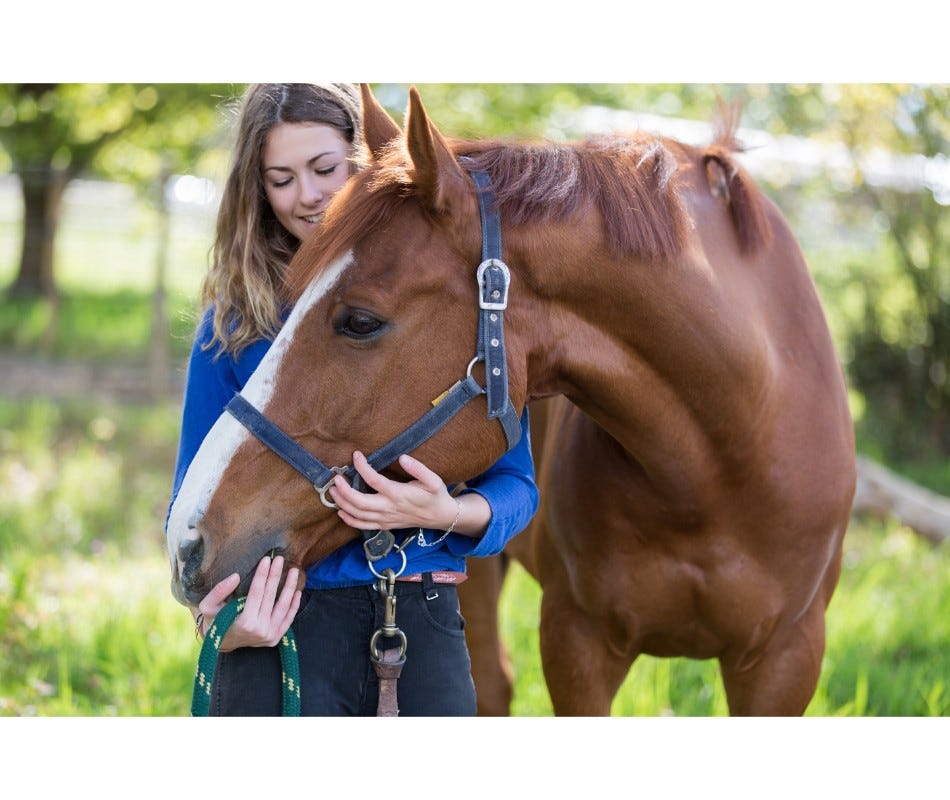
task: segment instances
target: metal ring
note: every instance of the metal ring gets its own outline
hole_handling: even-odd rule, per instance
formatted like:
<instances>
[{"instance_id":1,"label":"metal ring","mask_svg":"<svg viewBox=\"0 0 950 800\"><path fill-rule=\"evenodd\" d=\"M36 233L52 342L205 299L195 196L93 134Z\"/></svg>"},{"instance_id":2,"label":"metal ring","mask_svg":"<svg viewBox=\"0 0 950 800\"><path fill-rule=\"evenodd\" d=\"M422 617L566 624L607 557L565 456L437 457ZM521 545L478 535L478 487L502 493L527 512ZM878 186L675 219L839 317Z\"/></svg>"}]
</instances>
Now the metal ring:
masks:
<instances>
[{"instance_id":1,"label":"metal ring","mask_svg":"<svg viewBox=\"0 0 950 800\"><path fill-rule=\"evenodd\" d=\"M344 475L346 472L346 468L337 466L331 468L332 475L326 483L321 487L314 483L313 485L319 496L322 503L327 507L333 509L338 509L338 505L331 500L327 498L326 494L333 483L335 475Z\"/></svg>"},{"instance_id":2,"label":"metal ring","mask_svg":"<svg viewBox=\"0 0 950 800\"><path fill-rule=\"evenodd\" d=\"M483 357L477 355L469 362L466 372L466 377L471 377L472 370L475 364L480 361L484 360Z\"/></svg>"},{"instance_id":3,"label":"metal ring","mask_svg":"<svg viewBox=\"0 0 950 800\"><path fill-rule=\"evenodd\" d=\"M401 658L405 655L407 648L407 639L405 634L401 629L396 628L394 633L388 634L384 634L382 629L377 629L371 638L370 647L371 656L377 661L381 659L380 652L377 647L377 643L380 636L384 635L389 636L397 636L400 638L399 651L399 657Z\"/></svg>"},{"instance_id":4,"label":"metal ring","mask_svg":"<svg viewBox=\"0 0 950 800\"><path fill-rule=\"evenodd\" d=\"M394 572L394 578L402 574L407 565L407 559L405 551L400 549L395 552L398 552L402 559L402 563L398 571ZM372 561L367 560L367 564L371 572L379 579L387 579L387 576L384 575L377 572Z\"/></svg>"}]
</instances>

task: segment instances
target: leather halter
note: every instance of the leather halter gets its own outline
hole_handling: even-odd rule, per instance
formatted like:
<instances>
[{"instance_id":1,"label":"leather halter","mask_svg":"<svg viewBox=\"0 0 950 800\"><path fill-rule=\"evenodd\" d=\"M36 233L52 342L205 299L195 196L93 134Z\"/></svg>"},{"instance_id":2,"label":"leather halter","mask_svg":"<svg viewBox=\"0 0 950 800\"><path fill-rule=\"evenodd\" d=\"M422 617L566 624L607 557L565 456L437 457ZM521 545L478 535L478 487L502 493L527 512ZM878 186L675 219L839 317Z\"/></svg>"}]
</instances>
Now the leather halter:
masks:
<instances>
[{"instance_id":1,"label":"leather halter","mask_svg":"<svg viewBox=\"0 0 950 800\"><path fill-rule=\"evenodd\" d=\"M502 258L501 223L489 175L484 171L470 171L478 191L482 236L482 261L477 268L476 279L479 289L479 317L476 353L469 365L465 377L455 383L445 394L433 401L433 408L405 430L366 458L375 471L383 470L397 460L400 455L414 450L434 435L466 405L478 395L487 394L488 419L497 419L502 426L509 451L519 442L521 434L520 419L509 398L507 364L504 340L504 312L507 307L510 273ZM296 442L238 393L227 405L226 410L264 444L312 483L325 504L333 506L325 496L335 475L339 474L350 480L359 491L366 491L365 483L352 465L345 467L328 467ZM362 531L366 556L371 565L389 554L394 546L394 535L388 530ZM480 361L485 363L485 388L471 375L472 367Z\"/></svg>"}]
</instances>

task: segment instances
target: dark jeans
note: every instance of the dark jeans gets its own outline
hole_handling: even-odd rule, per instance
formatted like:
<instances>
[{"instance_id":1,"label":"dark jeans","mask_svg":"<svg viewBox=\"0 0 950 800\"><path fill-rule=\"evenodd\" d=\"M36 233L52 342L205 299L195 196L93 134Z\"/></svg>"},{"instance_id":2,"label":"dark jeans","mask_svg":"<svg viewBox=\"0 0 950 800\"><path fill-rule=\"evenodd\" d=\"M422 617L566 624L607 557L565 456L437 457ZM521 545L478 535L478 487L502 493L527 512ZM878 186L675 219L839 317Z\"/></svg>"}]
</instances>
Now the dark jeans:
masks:
<instances>
[{"instance_id":1,"label":"dark jeans","mask_svg":"<svg viewBox=\"0 0 950 800\"><path fill-rule=\"evenodd\" d=\"M304 590L300 608L293 624L300 664L302 716L372 716L376 714L379 683L368 654L371 637L383 624L384 602L374 585L342 589ZM407 638L406 661L397 683L397 697L400 716L463 716L475 714L475 691L455 585L436 584L437 598L427 599L422 583L396 582L396 624ZM278 648L244 648L220 655L214 679L209 714L217 716L264 716L281 714L281 668ZM378 647L383 650L399 641L394 637L380 637Z\"/></svg>"}]
</instances>

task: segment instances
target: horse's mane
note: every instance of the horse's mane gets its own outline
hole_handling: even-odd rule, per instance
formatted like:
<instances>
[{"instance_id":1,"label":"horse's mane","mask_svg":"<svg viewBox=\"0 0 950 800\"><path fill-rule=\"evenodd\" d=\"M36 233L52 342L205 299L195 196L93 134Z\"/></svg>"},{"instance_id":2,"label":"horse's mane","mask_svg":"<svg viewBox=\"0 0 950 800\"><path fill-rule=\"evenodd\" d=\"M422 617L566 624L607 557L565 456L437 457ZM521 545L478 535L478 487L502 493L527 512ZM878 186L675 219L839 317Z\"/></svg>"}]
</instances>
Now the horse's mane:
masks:
<instances>
[{"instance_id":1,"label":"horse's mane","mask_svg":"<svg viewBox=\"0 0 950 800\"><path fill-rule=\"evenodd\" d=\"M663 139L643 133L592 136L582 143L513 143L496 140L479 141L449 140L454 155L468 158L467 167L489 172L504 225L517 226L565 220L593 205L602 218L606 246L617 256L632 256L656 263L674 258L681 251L689 225L675 179L681 166ZM414 194L412 166L400 142L393 143L370 168L356 174L330 206L319 233L302 246L289 275L289 293L295 299L321 269L349 250L362 233L391 218L401 203ZM715 143L697 155L723 164L728 176L730 206L742 249L753 249L764 240L767 225L756 188L731 160L730 152L739 147L734 138L734 120L720 127Z\"/></svg>"},{"instance_id":2,"label":"horse's mane","mask_svg":"<svg viewBox=\"0 0 950 800\"><path fill-rule=\"evenodd\" d=\"M673 179L678 168L674 158L657 138L638 134L594 136L579 144L507 144L500 142L462 142L455 145L455 154L468 156L474 168L486 170L492 177L503 221L512 225L535 224L568 219L590 206L595 206L602 219L606 245L617 257L633 255L653 262L673 258L682 246L685 218Z\"/></svg>"}]
</instances>

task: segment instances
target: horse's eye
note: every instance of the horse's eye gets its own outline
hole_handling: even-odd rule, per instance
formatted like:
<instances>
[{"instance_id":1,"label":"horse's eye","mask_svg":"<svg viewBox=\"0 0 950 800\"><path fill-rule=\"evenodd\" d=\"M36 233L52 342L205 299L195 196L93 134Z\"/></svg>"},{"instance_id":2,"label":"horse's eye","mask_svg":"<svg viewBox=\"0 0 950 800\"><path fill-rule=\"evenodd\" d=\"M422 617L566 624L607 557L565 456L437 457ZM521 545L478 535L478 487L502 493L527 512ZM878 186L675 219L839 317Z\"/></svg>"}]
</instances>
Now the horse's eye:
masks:
<instances>
[{"instance_id":1,"label":"horse's eye","mask_svg":"<svg viewBox=\"0 0 950 800\"><path fill-rule=\"evenodd\" d=\"M366 311L351 310L342 316L335 327L337 332L355 339L369 339L383 329L383 322Z\"/></svg>"}]
</instances>

